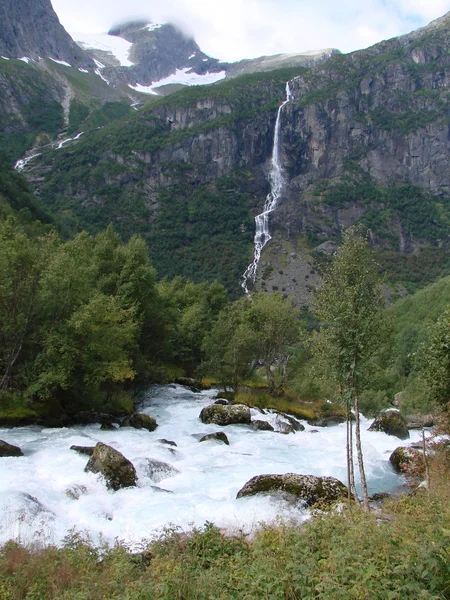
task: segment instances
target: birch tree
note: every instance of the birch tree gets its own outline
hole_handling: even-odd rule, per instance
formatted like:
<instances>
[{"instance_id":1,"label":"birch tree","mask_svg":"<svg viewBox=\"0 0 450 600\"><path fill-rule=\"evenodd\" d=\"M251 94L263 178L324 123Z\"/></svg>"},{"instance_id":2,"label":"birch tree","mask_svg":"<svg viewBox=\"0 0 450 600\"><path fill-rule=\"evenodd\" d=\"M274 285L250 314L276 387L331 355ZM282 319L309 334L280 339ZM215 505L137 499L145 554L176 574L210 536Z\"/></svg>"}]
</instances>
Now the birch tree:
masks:
<instances>
[{"instance_id":1,"label":"birch tree","mask_svg":"<svg viewBox=\"0 0 450 600\"><path fill-rule=\"evenodd\" d=\"M368 494L361 441L359 401L361 393L370 378L371 358L382 342L384 300L381 291L381 282L378 272L378 266L374 259L367 240L357 229L352 228L344 235L344 242L324 276L322 287L315 296L313 309L322 325L313 342L314 349L328 366L332 378L353 409L355 418L356 449L364 507L369 510ZM350 432L347 437L347 453L349 480L349 487L353 487L351 482L352 464L352 442ZM347 427L351 425L347 418Z\"/></svg>"}]
</instances>

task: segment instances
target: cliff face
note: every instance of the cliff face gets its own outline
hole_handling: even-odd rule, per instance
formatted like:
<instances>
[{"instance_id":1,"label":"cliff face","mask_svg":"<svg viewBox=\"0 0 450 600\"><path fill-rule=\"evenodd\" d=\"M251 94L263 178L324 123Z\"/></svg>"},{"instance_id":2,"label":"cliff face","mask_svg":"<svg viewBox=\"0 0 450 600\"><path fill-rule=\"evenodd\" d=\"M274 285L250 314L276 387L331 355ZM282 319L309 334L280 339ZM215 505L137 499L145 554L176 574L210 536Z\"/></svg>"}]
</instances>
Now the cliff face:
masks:
<instances>
[{"instance_id":1,"label":"cliff face","mask_svg":"<svg viewBox=\"0 0 450 600\"><path fill-rule=\"evenodd\" d=\"M94 67L93 61L75 43L59 22L58 18L52 7L50 0L3 0L0 4L0 55L10 58L28 57L34 59L49 57L83 67Z\"/></svg>"},{"instance_id":2,"label":"cliff face","mask_svg":"<svg viewBox=\"0 0 450 600\"><path fill-rule=\"evenodd\" d=\"M212 244L216 234L240 249L240 258L230 257L234 274L251 259L254 215L261 211L268 188L266 177L271 154L277 108L283 98L285 81L289 79L294 99L283 108L280 149L288 185L270 224L274 239L263 252L256 287L296 294L303 303L318 277L316 265L339 238L341 229L359 221L367 225L384 267L394 267L390 279L418 284L441 273L439 268L450 266L448 247L450 215L448 154L449 150L448 87L450 80L450 48L449 17L445 17L425 29L350 55L337 55L310 69L295 69L239 78L209 88L191 89L156 104L122 125L82 138L79 143L56 157L44 157L29 174L48 204L73 213L80 224L93 230L112 220L124 235L137 231L148 237L156 265L163 274L173 274L164 262L160 249L180 255L179 272L191 275L192 266L186 266L187 248L197 247L202 223ZM208 213L209 207L233 206L237 218L227 215L233 225L216 232L211 224L221 212ZM207 273L213 257L206 256L203 263L197 256L197 272Z\"/></svg>"}]
</instances>

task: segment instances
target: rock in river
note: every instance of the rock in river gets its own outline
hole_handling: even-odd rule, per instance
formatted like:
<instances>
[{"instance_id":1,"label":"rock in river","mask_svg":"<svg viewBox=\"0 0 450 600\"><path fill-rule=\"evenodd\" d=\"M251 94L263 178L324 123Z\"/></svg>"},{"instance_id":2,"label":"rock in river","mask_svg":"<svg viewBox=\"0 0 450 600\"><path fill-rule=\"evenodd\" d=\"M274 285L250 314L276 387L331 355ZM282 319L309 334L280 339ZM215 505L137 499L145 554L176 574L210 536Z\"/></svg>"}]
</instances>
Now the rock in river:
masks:
<instances>
[{"instance_id":1,"label":"rock in river","mask_svg":"<svg viewBox=\"0 0 450 600\"><path fill-rule=\"evenodd\" d=\"M23 456L23 454L22 450L18 447L1 440L0 441L0 457L18 457Z\"/></svg>"},{"instance_id":2,"label":"rock in river","mask_svg":"<svg viewBox=\"0 0 450 600\"><path fill-rule=\"evenodd\" d=\"M99 442L95 447L93 452L85 468L85 472L101 473L105 478L107 487L116 491L122 488L136 486L136 472L132 463L119 452L106 444Z\"/></svg>"},{"instance_id":3,"label":"rock in river","mask_svg":"<svg viewBox=\"0 0 450 600\"><path fill-rule=\"evenodd\" d=\"M203 423L211 423L223 426L234 424L251 424L251 415L249 407L241 404L225 406L213 404L203 408L200 414L200 418Z\"/></svg>"},{"instance_id":4,"label":"rock in river","mask_svg":"<svg viewBox=\"0 0 450 600\"><path fill-rule=\"evenodd\" d=\"M395 436L402 440L407 439L410 437L406 421L398 409L388 409L379 413L379 414L369 428L369 431L381 431L389 435Z\"/></svg>"},{"instance_id":5,"label":"rock in river","mask_svg":"<svg viewBox=\"0 0 450 600\"><path fill-rule=\"evenodd\" d=\"M151 432L155 430L158 426L158 425L155 419L147 415L140 413L134 413L130 416L125 418L123 422L121 423L121 427L132 427L138 429L145 429Z\"/></svg>"},{"instance_id":6,"label":"rock in river","mask_svg":"<svg viewBox=\"0 0 450 600\"><path fill-rule=\"evenodd\" d=\"M306 503L310 507L318 502L328 504L347 496L347 487L337 479L329 476L319 477L311 475L304 475L292 473L286 474L276 474L258 475L249 480L237 494L237 498L241 498L247 496L252 496L259 493L272 494L279 492L283 492L292 495Z\"/></svg>"},{"instance_id":7,"label":"rock in river","mask_svg":"<svg viewBox=\"0 0 450 600\"><path fill-rule=\"evenodd\" d=\"M214 440L219 441L226 444L227 445L229 445L229 441L225 433L223 432L213 432L215 433L208 434L202 437L199 441L202 442L210 440Z\"/></svg>"}]
</instances>

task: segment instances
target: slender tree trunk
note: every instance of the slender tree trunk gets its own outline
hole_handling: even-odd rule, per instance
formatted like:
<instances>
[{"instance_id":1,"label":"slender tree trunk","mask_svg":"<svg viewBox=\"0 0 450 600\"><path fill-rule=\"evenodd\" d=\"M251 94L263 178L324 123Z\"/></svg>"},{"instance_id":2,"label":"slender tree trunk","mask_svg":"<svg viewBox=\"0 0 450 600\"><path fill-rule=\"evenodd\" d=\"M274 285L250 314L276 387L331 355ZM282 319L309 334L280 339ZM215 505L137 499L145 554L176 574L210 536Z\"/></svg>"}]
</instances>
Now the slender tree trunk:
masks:
<instances>
[{"instance_id":1,"label":"slender tree trunk","mask_svg":"<svg viewBox=\"0 0 450 600\"><path fill-rule=\"evenodd\" d=\"M429 496L430 494L430 477L429 466L428 457L426 451L425 433L422 425L422 447L425 469L425 485Z\"/></svg>"},{"instance_id":2,"label":"slender tree trunk","mask_svg":"<svg viewBox=\"0 0 450 600\"><path fill-rule=\"evenodd\" d=\"M350 431L350 413L349 400L348 395L345 401L346 413L346 448L347 470L348 498L349 505L351 502L351 494L352 496L351 487L351 480L350 457L350 446L351 442ZM340 384L339 389L341 401L343 400L342 386Z\"/></svg>"},{"instance_id":3,"label":"slender tree trunk","mask_svg":"<svg viewBox=\"0 0 450 600\"><path fill-rule=\"evenodd\" d=\"M356 487L354 469L353 446L353 422L351 418L349 420L350 442L349 448L350 466L350 471L351 491L355 500L359 503L359 499L357 494Z\"/></svg>"},{"instance_id":4,"label":"slender tree trunk","mask_svg":"<svg viewBox=\"0 0 450 600\"><path fill-rule=\"evenodd\" d=\"M360 431L359 397L357 381L353 375L354 385L354 397L355 419L355 426L356 446L359 470L360 474L362 493L363 504L366 511L370 511L366 477L365 474L362 449Z\"/></svg>"}]
</instances>

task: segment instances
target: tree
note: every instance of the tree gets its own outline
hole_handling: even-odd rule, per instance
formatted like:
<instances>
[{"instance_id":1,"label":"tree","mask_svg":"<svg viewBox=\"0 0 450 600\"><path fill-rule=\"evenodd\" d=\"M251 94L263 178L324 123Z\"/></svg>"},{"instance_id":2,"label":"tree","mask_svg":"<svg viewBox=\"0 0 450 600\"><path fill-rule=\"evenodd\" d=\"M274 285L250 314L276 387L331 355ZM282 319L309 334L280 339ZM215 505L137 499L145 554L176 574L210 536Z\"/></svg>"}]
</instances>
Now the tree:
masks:
<instances>
[{"instance_id":1,"label":"tree","mask_svg":"<svg viewBox=\"0 0 450 600\"><path fill-rule=\"evenodd\" d=\"M289 359L292 355L292 345L299 339L299 323L297 311L290 298L285 298L278 293L268 294L261 293L252 295L248 312L248 319L250 327L254 334L255 358L263 363L271 395L279 395L283 393L286 383L286 371Z\"/></svg>"},{"instance_id":2,"label":"tree","mask_svg":"<svg viewBox=\"0 0 450 600\"><path fill-rule=\"evenodd\" d=\"M342 395L354 408L356 447L364 507L369 510L368 495L361 442L359 402L360 394L370 379L371 359L381 344L384 318L383 312L384 302L381 291L381 282L378 272L378 265L374 260L367 240L356 228L352 228L344 235L344 242L324 276L323 283L314 300L313 309L322 324L320 331L313 337L313 348L328 366L331 375ZM347 444L348 470L351 480L352 460L352 441L349 433ZM347 425L350 431L351 424L347 418ZM353 487L350 479L348 487Z\"/></svg>"},{"instance_id":3,"label":"tree","mask_svg":"<svg viewBox=\"0 0 450 600\"><path fill-rule=\"evenodd\" d=\"M449 406L450 400L450 308L449 306L435 324L431 327L429 340L426 344L422 344L418 354L419 358L418 361L421 368L420 374L427 385L431 399L443 407Z\"/></svg>"}]
</instances>

